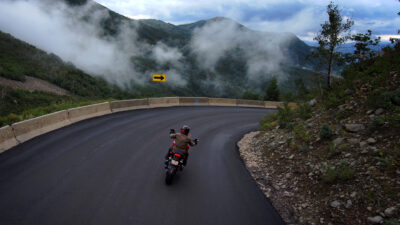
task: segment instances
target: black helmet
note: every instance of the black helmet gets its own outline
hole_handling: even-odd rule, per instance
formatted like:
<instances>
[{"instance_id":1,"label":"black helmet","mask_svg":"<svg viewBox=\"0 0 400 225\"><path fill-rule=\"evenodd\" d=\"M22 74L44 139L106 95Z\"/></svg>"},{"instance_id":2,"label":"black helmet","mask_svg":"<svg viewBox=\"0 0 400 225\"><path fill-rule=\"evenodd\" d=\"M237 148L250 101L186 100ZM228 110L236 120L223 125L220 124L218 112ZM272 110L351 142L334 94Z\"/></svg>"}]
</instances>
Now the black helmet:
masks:
<instances>
[{"instance_id":1,"label":"black helmet","mask_svg":"<svg viewBox=\"0 0 400 225\"><path fill-rule=\"evenodd\" d=\"M183 125L180 131L181 131L182 134L188 135L190 131L190 127L186 125Z\"/></svg>"}]
</instances>

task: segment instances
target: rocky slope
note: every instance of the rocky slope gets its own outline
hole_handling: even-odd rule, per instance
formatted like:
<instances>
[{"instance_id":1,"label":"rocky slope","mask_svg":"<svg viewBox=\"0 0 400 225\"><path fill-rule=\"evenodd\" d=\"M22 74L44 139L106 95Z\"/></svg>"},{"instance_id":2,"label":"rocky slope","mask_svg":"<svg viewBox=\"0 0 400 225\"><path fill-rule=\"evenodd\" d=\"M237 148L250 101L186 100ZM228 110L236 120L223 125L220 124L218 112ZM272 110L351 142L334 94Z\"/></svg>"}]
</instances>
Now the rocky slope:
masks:
<instances>
[{"instance_id":1,"label":"rocky slope","mask_svg":"<svg viewBox=\"0 0 400 225\"><path fill-rule=\"evenodd\" d=\"M271 200L288 224L400 224L400 131L397 118L398 114L393 109L399 106L394 105L388 109L380 108L370 108L367 96L370 91L369 83L363 83L353 90L345 90L346 99L342 105L328 109L324 107L315 99L306 104L310 109L310 115L305 118L295 117L291 120L290 125L275 121L270 122L268 129L248 134L238 143L241 155L250 172L267 197ZM399 91L399 79L398 72L391 71L390 86ZM386 85L386 90L392 89Z\"/></svg>"}]
</instances>

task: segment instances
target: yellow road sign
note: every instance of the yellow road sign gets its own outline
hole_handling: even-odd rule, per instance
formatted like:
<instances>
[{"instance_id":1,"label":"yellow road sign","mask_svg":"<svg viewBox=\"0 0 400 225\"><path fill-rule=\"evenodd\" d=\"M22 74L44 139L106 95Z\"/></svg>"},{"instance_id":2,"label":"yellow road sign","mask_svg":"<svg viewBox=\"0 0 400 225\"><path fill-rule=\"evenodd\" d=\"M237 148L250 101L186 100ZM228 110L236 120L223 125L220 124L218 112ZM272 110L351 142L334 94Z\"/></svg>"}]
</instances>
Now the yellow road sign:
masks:
<instances>
[{"instance_id":1,"label":"yellow road sign","mask_svg":"<svg viewBox=\"0 0 400 225\"><path fill-rule=\"evenodd\" d=\"M166 75L164 74L153 74L153 81L158 82L165 82L166 80Z\"/></svg>"}]
</instances>

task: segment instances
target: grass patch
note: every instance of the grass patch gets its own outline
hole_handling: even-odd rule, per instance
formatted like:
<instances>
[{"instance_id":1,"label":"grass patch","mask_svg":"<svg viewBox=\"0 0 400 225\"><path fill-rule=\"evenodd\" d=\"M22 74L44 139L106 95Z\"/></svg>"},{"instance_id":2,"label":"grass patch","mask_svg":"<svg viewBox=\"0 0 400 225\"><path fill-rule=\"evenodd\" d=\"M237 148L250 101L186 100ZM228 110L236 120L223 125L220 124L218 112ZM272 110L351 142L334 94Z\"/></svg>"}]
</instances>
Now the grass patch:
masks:
<instances>
[{"instance_id":1,"label":"grass patch","mask_svg":"<svg viewBox=\"0 0 400 225\"><path fill-rule=\"evenodd\" d=\"M328 148L329 152L328 150L328 159L331 159L339 155L340 155L341 152L339 150L333 143L329 143Z\"/></svg>"},{"instance_id":2,"label":"grass patch","mask_svg":"<svg viewBox=\"0 0 400 225\"><path fill-rule=\"evenodd\" d=\"M395 219L391 219L384 222L386 223L383 224L388 225L400 225L400 223Z\"/></svg>"},{"instance_id":3,"label":"grass patch","mask_svg":"<svg viewBox=\"0 0 400 225\"><path fill-rule=\"evenodd\" d=\"M328 166L322 176L322 180L327 183L329 184L333 184L339 181L346 181L351 179L354 178L355 174L355 169L351 168L347 161L342 161L335 167Z\"/></svg>"},{"instance_id":4,"label":"grass patch","mask_svg":"<svg viewBox=\"0 0 400 225\"><path fill-rule=\"evenodd\" d=\"M287 102L285 102L282 107L278 107L276 113L267 115L260 121L260 125L261 129L266 130L270 129L272 127L276 127L278 124L280 128L285 129L293 130L295 128L295 124L294 119L299 118L305 120L311 118L312 114L312 110L310 106L306 103L298 103L296 108L294 109L290 108Z\"/></svg>"},{"instance_id":5,"label":"grass patch","mask_svg":"<svg viewBox=\"0 0 400 225\"><path fill-rule=\"evenodd\" d=\"M303 124L296 124L298 125L294 126L293 130L295 134L295 138L298 140L300 140L306 143L308 143L310 141L310 137L307 133L305 127L304 128Z\"/></svg>"}]
</instances>

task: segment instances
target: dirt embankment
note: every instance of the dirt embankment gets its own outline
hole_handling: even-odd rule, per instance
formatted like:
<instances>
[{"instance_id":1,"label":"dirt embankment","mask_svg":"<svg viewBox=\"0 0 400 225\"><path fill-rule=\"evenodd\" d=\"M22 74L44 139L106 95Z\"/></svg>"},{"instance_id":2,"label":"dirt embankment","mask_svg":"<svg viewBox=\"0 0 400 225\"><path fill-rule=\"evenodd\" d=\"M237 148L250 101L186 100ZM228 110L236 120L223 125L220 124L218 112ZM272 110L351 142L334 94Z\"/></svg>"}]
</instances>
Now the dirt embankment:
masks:
<instances>
[{"instance_id":1,"label":"dirt embankment","mask_svg":"<svg viewBox=\"0 0 400 225\"><path fill-rule=\"evenodd\" d=\"M25 82L17 81L4 78L5 77L0 77L0 85L10 87L16 89L21 89L31 91L40 91L54 94L59 95L69 95L70 93L66 90L48 82L40 79L28 76L26 76L26 78Z\"/></svg>"}]
</instances>

